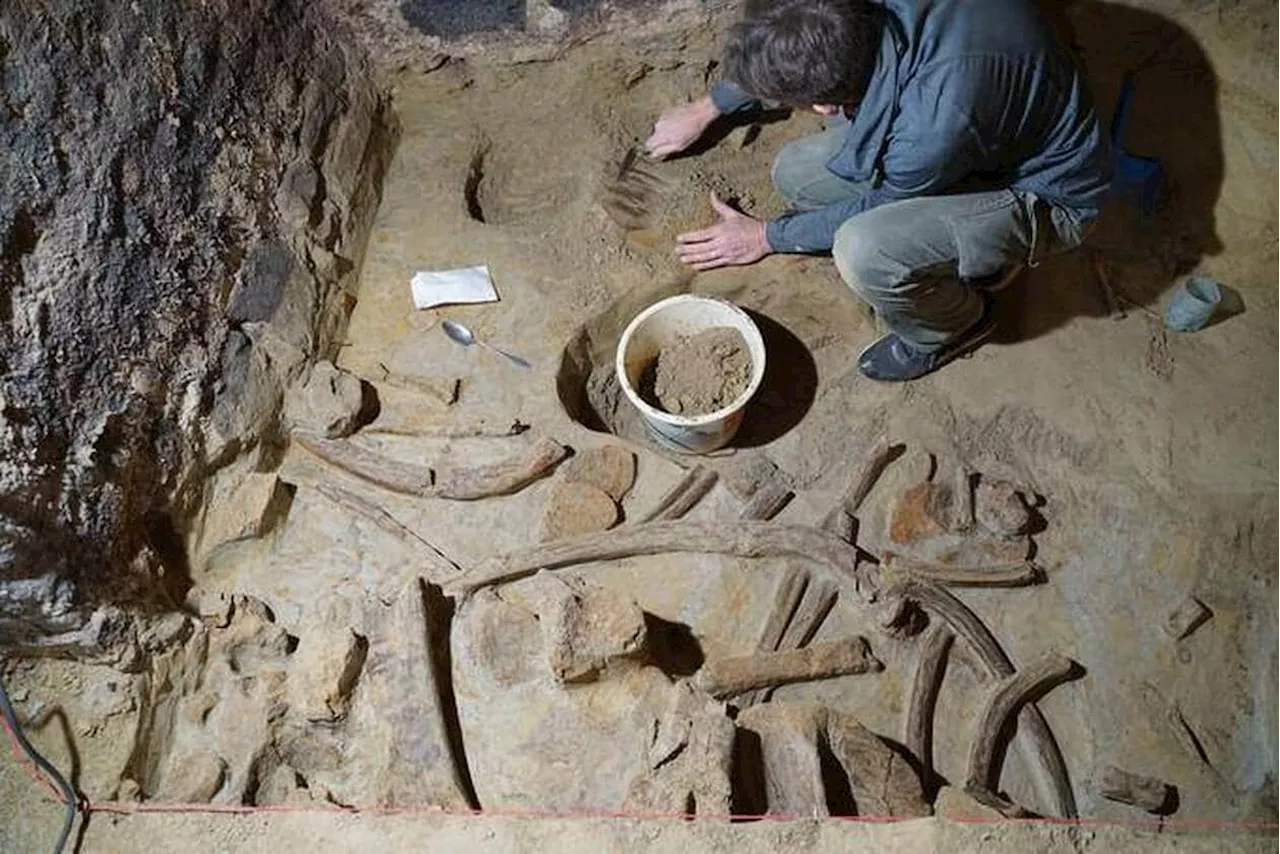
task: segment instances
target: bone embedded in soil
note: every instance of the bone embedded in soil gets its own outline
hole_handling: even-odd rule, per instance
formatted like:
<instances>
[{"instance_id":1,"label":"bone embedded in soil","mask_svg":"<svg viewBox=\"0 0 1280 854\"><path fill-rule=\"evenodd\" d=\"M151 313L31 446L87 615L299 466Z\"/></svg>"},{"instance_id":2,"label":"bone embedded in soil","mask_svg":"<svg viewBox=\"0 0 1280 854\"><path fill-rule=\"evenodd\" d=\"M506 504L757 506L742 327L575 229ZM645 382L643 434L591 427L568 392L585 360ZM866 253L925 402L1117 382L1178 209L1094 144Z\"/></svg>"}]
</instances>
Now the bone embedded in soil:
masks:
<instances>
[{"instance_id":1,"label":"bone embedded in soil","mask_svg":"<svg viewBox=\"0 0 1280 854\"><path fill-rule=\"evenodd\" d=\"M753 365L746 342L736 329L721 326L708 329L691 336L680 336L671 344L662 349L651 369L653 373L652 387L641 391L649 402L672 414L693 416L711 413L729 406L743 394L749 383Z\"/></svg>"}]
</instances>

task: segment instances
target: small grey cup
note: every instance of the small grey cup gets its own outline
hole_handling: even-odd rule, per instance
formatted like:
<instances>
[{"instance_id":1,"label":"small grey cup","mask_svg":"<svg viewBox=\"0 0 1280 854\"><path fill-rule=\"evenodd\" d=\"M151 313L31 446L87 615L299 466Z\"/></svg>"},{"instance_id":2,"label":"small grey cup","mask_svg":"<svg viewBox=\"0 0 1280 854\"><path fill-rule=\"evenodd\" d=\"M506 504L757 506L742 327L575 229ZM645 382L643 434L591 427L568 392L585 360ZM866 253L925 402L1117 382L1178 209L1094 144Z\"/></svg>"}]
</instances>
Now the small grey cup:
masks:
<instances>
[{"instance_id":1,"label":"small grey cup","mask_svg":"<svg viewBox=\"0 0 1280 854\"><path fill-rule=\"evenodd\" d=\"M1218 282L1208 276L1197 274L1189 277L1174 293L1165 314L1165 324L1167 328L1177 331L1194 332L1205 328L1213 318L1222 302L1222 290Z\"/></svg>"}]
</instances>

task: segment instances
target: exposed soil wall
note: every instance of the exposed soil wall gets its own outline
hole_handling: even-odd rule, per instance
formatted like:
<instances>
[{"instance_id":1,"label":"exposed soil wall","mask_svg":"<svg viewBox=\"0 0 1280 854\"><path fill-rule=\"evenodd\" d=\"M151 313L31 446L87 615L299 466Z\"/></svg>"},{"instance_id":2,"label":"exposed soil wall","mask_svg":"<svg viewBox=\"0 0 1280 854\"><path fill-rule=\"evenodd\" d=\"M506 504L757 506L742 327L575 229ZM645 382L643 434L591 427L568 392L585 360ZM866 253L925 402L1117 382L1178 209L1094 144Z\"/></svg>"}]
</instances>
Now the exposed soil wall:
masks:
<instances>
[{"instance_id":1,"label":"exposed soil wall","mask_svg":"<svg viewBox=\"0 0 1280 854\"><path fill-rule=\"evenodd\" d=\"M185 570L175 534L201 500L200 484L211 467L228 463L271 438L283 384L314 355L335 349L353 301L350 297L389 148L388 107L362 59L313 4L291 0L101 3L77 0L43 3L18 0L0 12L0 270L0 644L26 642L82 627L97 602L148 601L181 584ZM120 615L106 614L85 634L52 641L91 647L122 626Z\"/></svg>"}]
</instances>

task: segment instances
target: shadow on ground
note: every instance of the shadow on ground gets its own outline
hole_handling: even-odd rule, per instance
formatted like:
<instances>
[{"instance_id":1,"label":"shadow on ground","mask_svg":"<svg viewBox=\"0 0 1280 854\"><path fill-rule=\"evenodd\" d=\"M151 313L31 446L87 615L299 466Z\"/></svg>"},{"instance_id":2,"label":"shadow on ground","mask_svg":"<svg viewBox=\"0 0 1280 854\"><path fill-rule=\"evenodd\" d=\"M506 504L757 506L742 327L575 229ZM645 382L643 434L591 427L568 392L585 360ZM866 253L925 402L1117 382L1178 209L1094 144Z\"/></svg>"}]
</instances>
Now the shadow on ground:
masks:
<instances>
[{"instance_id":1,"label":"shadow on ground","mask_svg":"<svg viewBox=\"0 0 1280 854\"><path fill-rule=\"evenodd\" d=\"M1100 264L1122 303L1154 308L1171 287L1205 258L1223 251L1213 212L1222 188L1224 165L1217 75L1195 37L1174 21L1147 10L1090 0L1039 0L1062 40L1073 48L1086 70L1098 110L1108 132L1125 73L1133 73L1137 91L1123 147L1131 153L1162 160L1167 181L1164 203L1147 217L1119 199L1110 199L1083 248L1045 262L1001 296L996 308L1000 331L998 339L1008 342L1038 338L1078 316L1106 316L1110 310L1097 268Z\"/></svg>"}]
</instances>

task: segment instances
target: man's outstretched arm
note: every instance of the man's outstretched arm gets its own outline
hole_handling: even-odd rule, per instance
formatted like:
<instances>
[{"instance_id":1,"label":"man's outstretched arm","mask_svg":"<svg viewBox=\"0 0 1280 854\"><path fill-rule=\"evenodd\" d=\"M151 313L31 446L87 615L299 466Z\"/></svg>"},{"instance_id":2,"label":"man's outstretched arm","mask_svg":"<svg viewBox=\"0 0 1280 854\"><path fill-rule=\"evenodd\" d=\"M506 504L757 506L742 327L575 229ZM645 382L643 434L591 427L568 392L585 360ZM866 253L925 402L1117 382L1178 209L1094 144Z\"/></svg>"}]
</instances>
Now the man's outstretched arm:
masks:
<instances>
[{"instance_id":1,"label":"man's outstretched arm","mask_svg":"<svg viewBox=\"0 0 1280 854\"><path fill-rule=\"evenodd\" d=\"M664 111L655 124L652 134L644 143L644 150L650 157L661 159L684 151L696 142L719 116L757 107L760 103L733 83L722 81L715 84L706 96L690 103L675 106Z\"/></svg>"}]
</instances>

